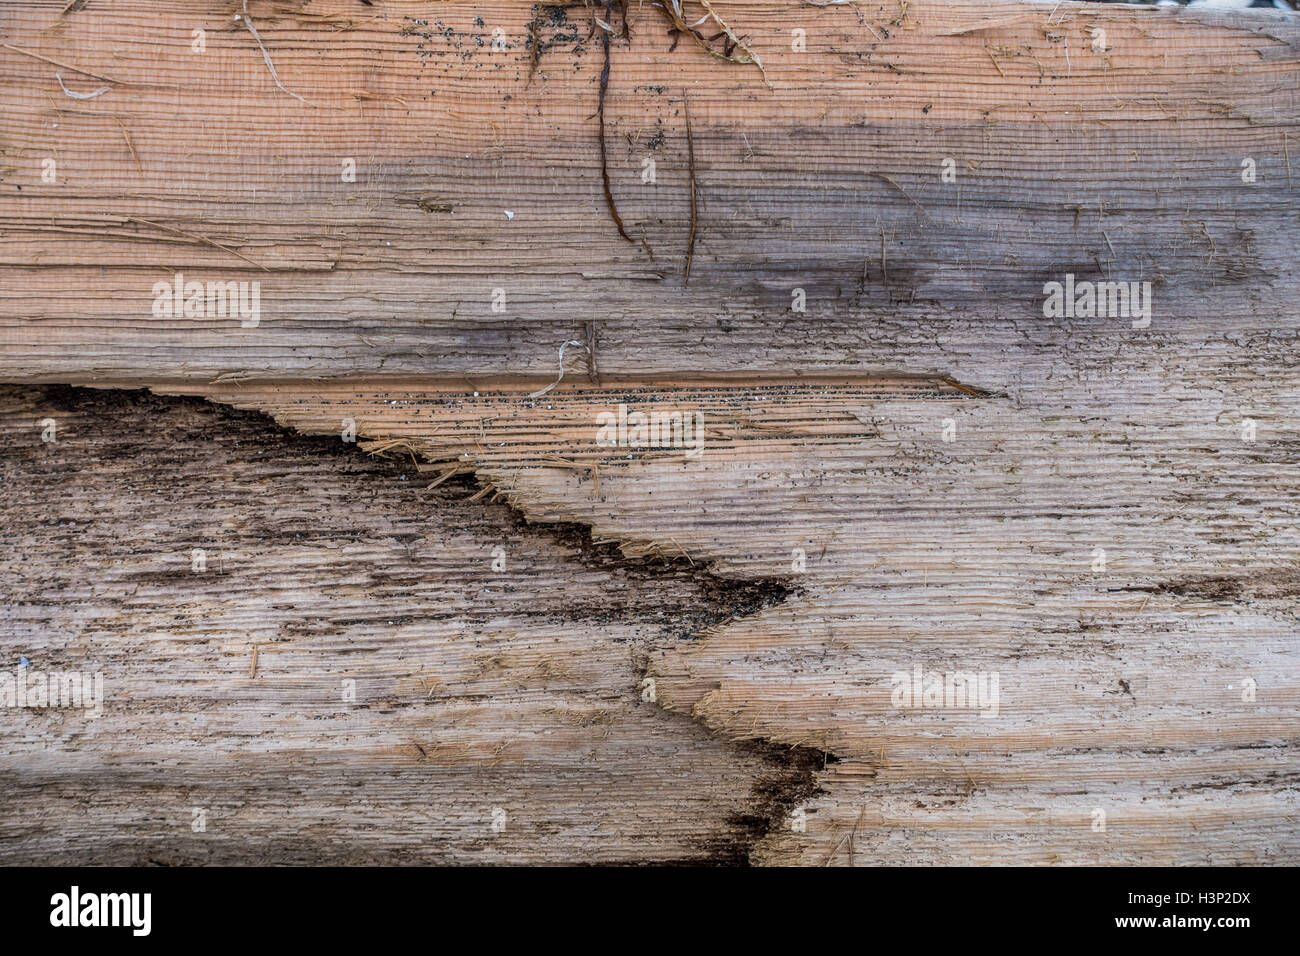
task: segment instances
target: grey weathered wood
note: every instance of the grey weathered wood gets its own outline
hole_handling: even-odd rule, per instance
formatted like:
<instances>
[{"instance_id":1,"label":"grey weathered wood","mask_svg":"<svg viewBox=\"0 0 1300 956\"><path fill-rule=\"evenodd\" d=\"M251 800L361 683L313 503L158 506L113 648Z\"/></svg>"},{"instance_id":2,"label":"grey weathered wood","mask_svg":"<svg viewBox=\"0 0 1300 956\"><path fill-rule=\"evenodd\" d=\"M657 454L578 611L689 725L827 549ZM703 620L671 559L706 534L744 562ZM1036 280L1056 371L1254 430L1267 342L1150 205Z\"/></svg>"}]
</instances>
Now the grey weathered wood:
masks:
<instances>
[{"instance_id":1,"label":"grey weathered wood","mask_svg":"<svg viewBox=\"0 0 1300 956\"><path fill-rule=\"evenodd\" d=\"M0 708L0 862L7 864L551 862L741 862L766 825L811 788L808 754L732 743L642 697L645 655L765 600L765 589L699 579L683 560L675 568L616 560L571 531L562 536L531 530L500 505L466 502L463 488L426 490L430 478L406 464L379 463L344 445L280 434L261 417L179 400L13 387L0 389L0 466L6 514L0 541L0 667L14 675L25 656L32 672L81 671L104 674L103 716L92 718L75 708ZM193 548L207 551L205 571L193 571ZM192 831L195 807L205 810L205 832ZM55 419L55 442L41 441L46 418ZM506 812L504 832L492 829L495 808ZM504 571L492 571L496 547L503 548ZM343 698L346 680L355 682L355 701Z\"/></svg>"},{"instance_id":2,"label":"grey weathered wood","mask_svg":"<svg viewBox=\"0 0 1300 956\"><path fill-rule=\"evenodd\" d=\"M0 92L16 119L1 145L9 171L0 187L0 379L146 385L266 412L303 433L337 436L348 419L370 450L418 463L422 475L470 474L535 522L580 522L635 556L682 560L736 582L786 578L798 591L755 615L705 629L700 641L646 651L659 702L714 732L699 747L750 739L834 754L802 808L753 847L758 862L1294 863L1300 688L1295 606L1300 565L1300 354L1293 264L1298 222L1291 162L1298 90L1296 22L1268 11L1234 15L1073 4L885 3L821 10L796 4L720 4L764 61L766 74L669 45L651 7L614 46L606 113L611 185L635 243L618 238L602 196L596 121L600 49L557 42L528 82L527 4L438 4L425 27L378 0L371 14L334 21L251 5L283 82L316 109L277 90L247 33L214 19L204 60L187 52L194 8L164 5L151 31L131 31L131 4L54 22L52 6L25 7L8 42L130 83L85 104L51 92L51 65L0 47ZM901 711L890 704L890 673L912 666L999 672L1004 695L998 720L959 710ZM702 412L708 424L703 457L595 445L596 420L618 405ZM150 318L151 285L174 274L262 282L262 320ZM1044 285L1066 277L1152 282L1152 322L1043 316ZM690 212L684 96L689 95L700 219L690 285L683 280ZM60 184L39 186L39 159L57 146ZM499 55L476 43L498 24L514 45ZM568 791L543 777L532 794L561 800ZM175 102L186 103L189 139L176 137ZM358 159L357 183L337 177L347 156ZM790 50L794 26L807 29L807 53ZM480 749L469 760L485 774L496 757ZM645 157L656 159L657 183L640 181Z\"/></svg>"}]
</instances>

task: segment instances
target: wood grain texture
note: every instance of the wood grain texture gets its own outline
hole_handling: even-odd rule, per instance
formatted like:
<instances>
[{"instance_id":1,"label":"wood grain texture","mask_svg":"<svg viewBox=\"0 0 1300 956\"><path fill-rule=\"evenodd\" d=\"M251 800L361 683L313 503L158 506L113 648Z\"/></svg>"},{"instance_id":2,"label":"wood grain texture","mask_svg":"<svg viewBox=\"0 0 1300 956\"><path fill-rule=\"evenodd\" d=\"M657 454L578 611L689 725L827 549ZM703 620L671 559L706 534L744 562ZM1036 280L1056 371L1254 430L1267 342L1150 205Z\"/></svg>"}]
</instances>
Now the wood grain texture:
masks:
<instances>
[{"instance_id":1,"label":"wood grain texture","mask_svg":"<svg viewBox=\"0 0 1300 956\"><path fill-rule=\"evenodd\" d=\"M356 415L363 445L439 463L434 472L469 469L534 520L580 521L633 556L683 554L737 579L784 577L799 591L778 607L706 632L701 643L653 654L649 668L665 706L692 715L725 736L816 748L837 755L805 833L768 837L759 857L780 863L854 859L843 840L854 832L861 862L1261 863L1295 859L1298 606L1300 579L1295 434L1288 430L1243 440L1239 420L1104 420L1017 410L1003 398L977 398L955 387L883 380L859 385L595 390L584 386L535 398L505 392L479 395L246 387L217 393L219 401L268 409L281 421L308 432L336 432L343 415ZM706 424L704 452L694 461L682 449L611 449L598 445L598 417L620 403L639 410L702 411ZM993 720L977 709L895 707L892 676L919 667L928 671L998 674L1001 704ZM1091 831L1097 808L1111 820L1105 834Z\"/></svg>"},{"instance_id":2,"label":"wood grain texture","mask_svg":"<svg viewBox=\"0 0 1300 956\"><path fill-rule=\"evenodd\" d=\"M575 533L538 534L500 506L466 502L467 492L331 443L280 435L261 418L195 402L11 387L0 391L6 522L0 546L0 653L10 674L27 657L31 672L76 671L104 674L103 717L65 708L0 709L4 746L0 758L0 863L729 863L742 861L765 828L811 791L811 752L731 743L643 698L646 659L651 650L690 640L707 624L763 606L780 591L716 581L688 567L618 560ZM43 443L40 420L56 419L56 441ZM194 807L206 811L205 831L192 831ZM194 571L194 548L207 551L204 570ZM502 831L492 828L497 808L506 814Z\"/></svg>"},{"instance_id":3,"label":"wood grain texture","mask_svg":"<svg viewBox=\"0 0 1300 956\"><path fill-rule=\"evenodd\" d=\"M1266 10L1230 19L1190 11L1071 3L891 2L821 10L800 3L718 3L719 11L751 40L767 71L720 62L669 38L653 5L634 18L630 40L613 43L606 118L612 190L635 243L620 239L602 198L596 110L602 57L580 8L546 23L537 73L529 81L531 5L523 3L253 2L248 9L284 86L317 105L304 105L277 87L234 2L93 5L63 18L57 2L7 4L0 81L4 112L0 276L4 375L50 381L521 375L550 378L559 344L597 323L601 371L612 374L832 371L944 374L998 386L999 370L1046 370L1063 343L1098 362L1122 341L1142 350L1169 337L1294 331L1290 274L1297 232L1291 159L1298 116L1295 20ZM1042 284L1067 274L1154 282L1153 328L1119 338L1114 322L1042 322ZM154 319L152 287L175 276L262 282L261 323L253 329L229 319ZM700 209L692 283L683 284L690 206L683 94L690 90ZM105 84L13 49L18 48L120 81L89 102L68 98L55 75L83 94ZM808 313L791 313L792 289L806 290ZM191 52L194 29L207 30L206 53ZM41 182L43 160L56 161L57 183ZM1258 181L1242 183L1242 160L1254 160ZM792 51L792 29L806 30L806 51ZM943 160L955 161L956 183L941 181ZM356 160L356 182L342 181L343 160ZM655 183L641 181L645 160L655 160ZM1093 50L1093 29L1105 30L1104 51Z\"/></svg>"},{"instance_id":4,"label":"wood grain texture","mask_svg":"<svg viewBox=\"0 0 1300 956\"><path fill-rule=\"evenodd\" d=\"M602 860L741 857L727 820L761 768L737 740L829 754L814 783L756 843L747 858L762 863L1294 863L1299 857L1300 340L1293 261L1300 226L1291 170L1300 83L1297 21L1265 10L1228 17L1179 9L924 0L821 9L798 3L717 3L765 67L723 63L669 37L651 5L612 44L605 117L611 190L632 242L619 237L602 192L597 106L604 48L581 8L545 12L537 70L530 80L532 6L518 3L313 3L249 6L285 91L277 87L234 4L159 4L142 30L139 3L58 15L53 4L13 4L0 49L0 96L11 121L0 144L0 380L141 386L264 412L286 427L336 440L353 424L362 449L409 465L421 482L472 480L534 523L580 524L633 559L672 564L683 589L711 574L738 587L780 580L789 596L748 616L701 627L699 641L638 641L678 747L702 747L723 763L693 785L733 800L641 847L597 841ZM152 286L176 274L262 283L261 319L152 317ZM1043 316L1044 283L1078 279L1152 282L1152 322ZM913 670L999 674L998 717L971 708L895 706L891 676ZM704 416L703 449L601 446L599 422L619 408ZM585 820L613 791L578 799L562 774L519 785L530 806L572 802L549 859L569 859ZM502 707L524 707L441 643L427 651L461 681L488 682L483 740L465 773L491 772ZM106 83L12 50L12 46L112 78L112 90L83 103L59 91L54 71L80 91ZM440 846L406 858L470 859L462 832L418 830ZM639 674L614 659L573 686L634 687ZM690 284L683 276L691 226L686 95L699 208ZM377 824L363 840L375 859L403 858ZM514 599L493 594L481 614L512 628ZM380 591L386 611L423 598L395 587ZM385 668L393 646L370 633L366 649ZM510 859L545 859L545 847L517 844ZM273 628L276 615L254 608L239 620ZM40 183L41 159L57 159L58 183ZM208 29L206 53L189 52L192 29Z\"/></svg>"}]
</instances>

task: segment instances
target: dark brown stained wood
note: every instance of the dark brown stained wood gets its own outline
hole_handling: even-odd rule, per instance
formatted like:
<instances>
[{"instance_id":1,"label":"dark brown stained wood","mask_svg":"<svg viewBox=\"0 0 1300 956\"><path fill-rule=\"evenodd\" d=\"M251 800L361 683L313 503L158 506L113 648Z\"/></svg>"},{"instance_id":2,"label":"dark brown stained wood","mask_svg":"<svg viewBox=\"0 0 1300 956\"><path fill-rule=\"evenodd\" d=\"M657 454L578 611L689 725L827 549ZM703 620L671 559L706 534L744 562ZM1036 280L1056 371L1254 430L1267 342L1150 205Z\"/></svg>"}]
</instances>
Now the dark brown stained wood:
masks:
<instances>
[{"instance_id":1,"label":"dark brown stained wood","mask_svg":"<svg viewBox=\"0 0 1300 956\"><path fill-rule=\"evenodd\" d=\"M368 458L341 444L281 435L261 418L197 403L113 393L7 387L0 391L0 468L7 510L0 546L0 666L13 675L24 655L32 671L103 672L103 717L91 718L76 709L0 709L0 862L7 864L492 862L741 862L767 823L812 791L809 752L733 743L642 698L645 659L652 650L689 641L706 625L780 599L780 588L728 585L679 564L619 561L574 533L537 533L497 505L466 503L467 490ZM41 441L47 417L57 420L55 442ZM194 807L206 811L205 832L193 833ZM206 550L206 570L193 571L193 548ZM495 808L506 812L503 832L492 830ZM503 548L504 571L492 571L496 547Z\"/></svg>"}]
</instances>

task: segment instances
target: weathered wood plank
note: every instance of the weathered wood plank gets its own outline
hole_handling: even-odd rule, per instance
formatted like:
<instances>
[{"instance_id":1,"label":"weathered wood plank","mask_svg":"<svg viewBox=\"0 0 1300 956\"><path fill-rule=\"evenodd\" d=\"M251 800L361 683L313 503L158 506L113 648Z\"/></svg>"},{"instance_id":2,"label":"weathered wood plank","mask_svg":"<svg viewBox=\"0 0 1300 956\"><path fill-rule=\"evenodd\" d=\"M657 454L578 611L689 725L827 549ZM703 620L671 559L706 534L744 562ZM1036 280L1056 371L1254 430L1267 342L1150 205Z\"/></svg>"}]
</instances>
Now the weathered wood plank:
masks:
<instances>
[{"instance_id":1,"label":"weathered wood plank","mask_svg":"<svg viewBox=\"0 0 1300 956\"><path fill-rule=\"evenodd\" d=\"M799 3L719 3L718 10L749 38L766 71L716 61L685 42L673 51L657 8L642 8L627 41L615 40L605 115L612 189L636 243L619 238L602 198L596 107L603 54L579 8L546 23L537 74L529 81L531 6L515 2L433 3L253 2L249 9L284 86L317 105L306 105L277 88L234 2L93 5L62 18L55 2L11 4L0 62L5 177L0 195L2 377L86 381L407 376L552 375L559 345L596 323L601 370L610 374L823 370L944 374L1005 388L1014 369L1047 370L1063 341L1093 363L1122 345L1144 350L1163 336L1295 332L1292 260L1298 232L1291 159L1298 116L1295 20L1264 10L1230 20L1188 10L924 0L819 10ZM1044 322L1042 285L1067 275L1154 283L1152 328L1138 332L1111 321ZM192 280L260 281L258 326L243 329L238 318L154 318L154 285L182 272ZM691 210L684 101L689 90L700 216L692 282L682 279ZM106 82L16 51L21 49L120 81L89 102L68 98L55 75L83 94ZM791 312L793 289L805 290L807 313ZM191 51L192 30L207 30L205 53ZM56 163L55 183L40 180L45 160ZM806 49L794 51L792 29L806 31ZM655 182L641 181L645 161L655 161ZM347 159L356 160L356 182L343 181Z\"/></svg>"},{"instance_id":2,"label":"weathered wood plank","mask_svg":"<svg viewBox=\"0 0 1300 956\"><path fill-rule=\"evenodd\" d=\"M1195 401L1146 406L1147 421L1016 409L1006 397L976 397L956 388L899 379L831 386L594 389L563 384L545 396L388 390L370 395L335 389L232 387L215 394L220 401L268 409L281 421L308 432L329 433L354 414L362 443L476 472L534 520L581 521L634 555L685 553L735 578L784 577L800 590L780 606L706 632L704 642L652 655L649 668L664 706L695 716L723 736L813 747L839 756L801 833L765 841L762 860L807 863L849 859L841 842L856 824L861 862L1265 862L1294 859L1300 682L1295 608L1300 588L1296 438L1289 425L1244 432L1240 416L1197 420ZM997 708L895 707L893 674L929 671L998 675ZM599 445L599 421L622 403L631 411L704 416L704 444L657 449ZM900 842L893 830L912 821L928 835L917 843ZM1098 808L1120 828L1109 837L1091 830Z\"/></svg>"},{"instance_id":3,"label":"weathered wood plank","mask_svg":"<svg viewBox=\"0 0 1300 956\"><path fill-rule=\"evenodd\" d=\"M656 647L687 640L704 625L764 603L768 590L701 578L691 567L618 561L575 534L538 534L497 505L465 503L465 490L428 489L429 476L369 460L346 446L280 435L261 418L193 402L8 388L0 390L0 473L5 491L5 523L0 539L0 655L5 673L66 671L104 674L102 717L74 709L0 707L0 863L725 862L742 861L768 821L811 790L808 758L782 748L735 745L641 697L646 654ZM193 832L194 807L204 810L205 831ZM42 442L47 417L56 421L54 442ZM195 548L206 551L203 571L194 572ZM505 811L504 830L493 829L495 809Z\"/></svg>"},{"instance_id":4,"label":"weathered wood plank","mask_svg":"<svg viewBox=\"0 0 1300 956\"><path fill-rule=\"evenodd\" d=\"M51 4L21 5L6 43L126 82L84 104L58 90L51 63L0 46L0 96L15 120L0 140L7 177L0 184L0 379L135 384L260 410L305 433L338 437L350 421L366 449L417 464L423 477L469 473L535 522L580 522L633 556L679 561L735 582L784 578L797 590L778 606L706 629L700 642L641 644L660 704L696 719L685 736L702 753L748 739L829 751L818 794L754 848L759 862L1294 863L1300 702L1296 606L1300 568L1300 348L1292 264L1298 229L1290 158L1300 90L1295 20L1264 12L1231 19L1183 10L930 1L818 11L798 4L718 4L763 60L765 74L670 44L651 7L614 43L605 117L611 187L634 242L620 239L602 197L597 108L602 55L578 9L546 22L537 74L529 81L528 4L376 4L363 15L344 3L250 6L282 82L314 107L277 88L233 6L164 6L145 32L131 3L58 20ZM259 318L152 316L153 282L187 277L262 282ZM916 668L1000 676L997 719L972 708L896 707L891 676ZM1066 279L1152 282L1151 318L1044 316L1045 284ZM599 445L600 421L619 407L704 416L701 451ZM452 653L454 680L485 688L483 744L465 758L472 779L494 771L495 713L525 705ZM603 859L690 857L702 833L734 832L708 812L644 847L595 840ZM404 858L488 858L459 831L413 828L437 845ZM570 688L633 686L640 673L612 660L577 668ZM576 815L606 813L543 774L521 785L525 804L572 798ZM699 215L691 281L683 280L691 221L685 96L689 96ZM381 587L384 611L428 598L455 610L464 597ZM373 860L411 853L375 820L364 841ZM759 772L729 751L725 773L695 781L706 791ZM277 627L278 614L259 605L211 627ZM321 827L341 841L352 812L342 800L321 809ZM490 620L511 628L517 596L492 594ZM566 594L587 594L558 555L552 569ZM582 823L568 816L556 846L581 848ZM664 807L617 792L659 826ZM168 702L142 738L161 746ZM365 647L385 667L392 646L371 635ZM188 52L193 28L208 28L207 53ZM61 170L54 185L38 182L48 154ZM559 766L587 738L563 735ZM357 159L356 183L338 176L345 158ZM534 843L509 858L545 858Z\"/></svg>"}]
</instances>

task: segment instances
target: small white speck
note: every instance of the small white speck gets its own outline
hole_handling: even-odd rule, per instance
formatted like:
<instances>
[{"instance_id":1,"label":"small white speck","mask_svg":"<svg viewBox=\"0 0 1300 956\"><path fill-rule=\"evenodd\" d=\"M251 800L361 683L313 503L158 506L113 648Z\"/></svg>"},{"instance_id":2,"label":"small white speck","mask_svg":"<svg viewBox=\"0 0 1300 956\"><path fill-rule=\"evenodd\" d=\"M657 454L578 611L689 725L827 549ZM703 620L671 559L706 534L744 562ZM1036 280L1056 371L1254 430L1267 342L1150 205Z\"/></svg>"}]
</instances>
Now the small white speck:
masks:
<instances>
[{"instance_id":1,"label":"small white speck","mask_svg":"<svg viewBox=\"0 0 1300 956\"><path fill-rule=\"evenodd\" d=\"M514 216L514 212L510 210L504 210L505 214L508 220L513 220Z\"/></svg>"}]
</instances>

